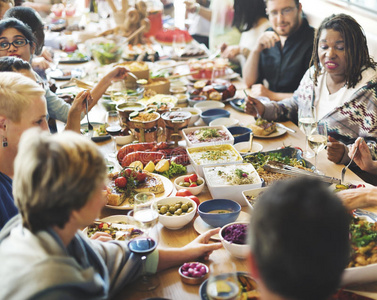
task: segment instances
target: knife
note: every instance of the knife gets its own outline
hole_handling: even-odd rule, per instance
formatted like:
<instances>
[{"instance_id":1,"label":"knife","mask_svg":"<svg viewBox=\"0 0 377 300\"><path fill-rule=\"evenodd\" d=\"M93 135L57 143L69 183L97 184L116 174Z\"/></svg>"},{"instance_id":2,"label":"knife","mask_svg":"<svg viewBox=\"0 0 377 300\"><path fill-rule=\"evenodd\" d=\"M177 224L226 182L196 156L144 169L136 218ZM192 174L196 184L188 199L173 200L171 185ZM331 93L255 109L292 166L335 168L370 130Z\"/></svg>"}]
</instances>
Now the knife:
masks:
<instances>
[{"instance_id":1,"label":"knife","mask_svg":"<svg viewBox=\"0 0 377 300\"><path fill-rule=\"evenodd\" d=\"M282 164L279 164L279 166L274 166L270 164L272 162L269 162L269 164L266 164L262 167L266 170L272 172L289 175L294 176L309 176L317 178L325 182L327 182L333 184L341 184L341 180L336 178L323 175L320 175L312 172Z\"/></svg>"},{"instance_id":2,"label":"knife","mask_svg":"<svg viewBox=\"0 0 377 300\"><path fill-rule=\"evenodd\" d=\"M290 132L295 133L296 133L296 131L280 123L275 123L277 127L283 128L284 129Z\"/></svg>"}]
</instances>

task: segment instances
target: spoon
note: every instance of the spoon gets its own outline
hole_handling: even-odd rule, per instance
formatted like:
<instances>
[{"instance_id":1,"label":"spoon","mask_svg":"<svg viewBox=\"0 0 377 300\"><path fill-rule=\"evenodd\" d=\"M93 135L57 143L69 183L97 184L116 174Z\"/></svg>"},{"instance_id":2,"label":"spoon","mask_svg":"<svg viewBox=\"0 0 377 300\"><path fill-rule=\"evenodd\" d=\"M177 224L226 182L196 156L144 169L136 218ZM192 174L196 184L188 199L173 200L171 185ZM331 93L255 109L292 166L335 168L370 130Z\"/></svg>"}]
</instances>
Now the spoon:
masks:
<instances>
[{"instance_id":1,"label":"spoon","mask_svg":"<svg viewBox=\"0 0 377 300\"><path fill-rule=\"evenodd\" d=\"M86 97L85 101L86 107L86 111L87 123L89 135L91 134L89 133L93 131L93 127L89 121L88 112L88 98Z\"/></svg>"},{"instance_id":2,"label":"spoon","mask_svg":"<svg viewBox=\"0 0 377 300\"><path fill-rule=\"evenodd\" d=\"M252 101L251 103L256 111L257 117L259 119L261 119L261 117L258 110L256 106ZM248 93L247 95L246 90L243 90L246 97L247 99L248 97Z\"/></svg>"}]
</instances>

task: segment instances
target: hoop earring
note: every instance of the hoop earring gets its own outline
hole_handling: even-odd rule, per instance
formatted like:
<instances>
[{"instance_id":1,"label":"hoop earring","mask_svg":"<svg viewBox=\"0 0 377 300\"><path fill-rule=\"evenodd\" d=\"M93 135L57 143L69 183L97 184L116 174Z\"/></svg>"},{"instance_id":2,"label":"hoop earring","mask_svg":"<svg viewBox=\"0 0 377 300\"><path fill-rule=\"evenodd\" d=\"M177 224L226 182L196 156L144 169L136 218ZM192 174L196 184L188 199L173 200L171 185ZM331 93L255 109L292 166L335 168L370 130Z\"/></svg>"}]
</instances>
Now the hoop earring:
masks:
<instances>
[{"instance_id":1,"label":"hoop earring","mask_svg":"<svg viewBox=\"0 0 377 300\"><path fill-rule=\"evenodd\" d=\"M5 137L3 137L2 145L3 147L4 148L8 146L7 138Z\"/></svg>"}]
</instances>

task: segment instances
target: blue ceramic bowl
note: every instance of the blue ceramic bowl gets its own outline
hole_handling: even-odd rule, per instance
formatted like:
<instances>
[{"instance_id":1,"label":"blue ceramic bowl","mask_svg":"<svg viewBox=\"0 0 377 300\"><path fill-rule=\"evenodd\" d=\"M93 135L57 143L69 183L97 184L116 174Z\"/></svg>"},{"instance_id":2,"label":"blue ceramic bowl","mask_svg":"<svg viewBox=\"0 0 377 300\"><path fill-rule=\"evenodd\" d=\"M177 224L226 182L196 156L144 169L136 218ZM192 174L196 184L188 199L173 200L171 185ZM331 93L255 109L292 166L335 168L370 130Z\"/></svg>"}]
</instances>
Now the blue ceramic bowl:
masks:
<instances>
[{"instance_id":1,"label":"blue ceramic bowl","mask_svg":"<svg viewBox=\"0 0 377 300\"><path fill-rule=\"evenodd\" d=\"M240 204L232 200L224 199L214 199L212 200L204 201L199 205L198 210L199 214L203 221L210 225L214 227L221 227L236 220L240 214L241 208ZM209 213L215 211L225 211L231 211L226 213Z\"/></svg>"},{"instance_id":2,"label":"blue ceramic bowl","mask_svg":"<svg viewBox=\"0 0 377 300\"><path fill-rule=\"evenodd\" d=\"M190 107L194 107L195 104L201 102L206 101L207 99L207 97L203 95L191 95L188 100L188 103Z\"/></svg>"},{"instance_id":3,"label":"blue ceramic bowl","mask_svg":"<svg viewBox=\"0 0 377 300\"><path fill-rule=\"evenodd\" d=\"M204 121L208 126L210 122L218 118L224 117L226 118L230 117L230 112L224 109L215 108L213 109L209 109L201 113L201 115L200 115L203 121Z\"/></svg>"},{"instance_id":4,"label":"blue ceramic bowl","mask_svg":"<svg viewBox=\"0 0 377 300\"><path fill-rule=\"evenodd\" d=\"M250 135L252 132L253 131L249 128L240 126L232 126L234 127L229 127L228 129L233 136L234 138L234 144L242 142L249 141L250 139Z\"/></svg>"}]
</instances>

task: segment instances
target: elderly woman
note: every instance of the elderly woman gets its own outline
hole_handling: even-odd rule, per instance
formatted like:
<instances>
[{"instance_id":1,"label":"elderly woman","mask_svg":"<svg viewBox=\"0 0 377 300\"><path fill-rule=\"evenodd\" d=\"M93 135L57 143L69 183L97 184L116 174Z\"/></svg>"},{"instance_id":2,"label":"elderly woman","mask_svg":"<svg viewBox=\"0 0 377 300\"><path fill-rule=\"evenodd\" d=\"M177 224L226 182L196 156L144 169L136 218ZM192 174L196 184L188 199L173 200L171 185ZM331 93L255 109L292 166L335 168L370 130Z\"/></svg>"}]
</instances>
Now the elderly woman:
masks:
<instances>
[{"instance_id":1,"label":"elderly woman","mask_svg":"<svg viewBox=\"0 0 377 300\"><path fill-rule=\"evenodd\" d=\"M30 29L25 24L18 20L13 18L9 18L0 21L0 57L7 56L16 56L28 62L30 62L35 51L36 43L35 38ZM45 96L47 103L47 108L49 116L65 123L67 122L68 112L71 106L62 99L45 87ZM90 110L97 102L113 81L124 79L127 75L127 70L122 67L116 67L104 76L91 91L91 93L93 100L89 107ZM42 81L39 75L35 74L38 80Z\"/></svg>"},{"instance_id":2,"label":"elderly woman","mask_svg":"<svg viewBox=\"0 0 377 300\"><path fill-rule=\"evenodd\" d=\"M373 121L377 116L377 82L376 63L369 55L366 39L361 27L352 17L344 14L338 14L326 18L321 24L315 36L312 60L314 65L307 71L293 97L277 103L272 102L264 104L256 99L248 97L245 111L256 116L256 107L263 119L280 121L291 120L297 124L298 108L301 102L310 101L315 108L318 121L326 123L330 137L327 146L328 159L335 163L345 163L349 161L347 144L351 144L359 136L373 139L377 138L377 130Z\"/></svg>"},{"instance_id":3,"label":"elderly woman","mask_svg":"<svg viewBox=\"0 0 377 300\"><path fill-rule=\"evenodd\" d=\"M107 170L102 154L93 142L75 133L67 131L52 135L41 133L32 128L22 136L18 155L15 161L15 176L13 190L15 201L21 213L22 219L18 215L6 224L0 235L0 262L1 268L0 299L108 299L128 283L136 279L142 270L140 257L130 252L126 243L117 241L105 243L89 240L79 229L89 225L98 217L106 202L103 192ZM220 243L207 244L211 235L218 233L219 229L215 229L200 236L182 248L159 249L147 257L147 268L153 270L160 270L208 255L213 251L221 247Z\"/></svg>"}]
</instances>

